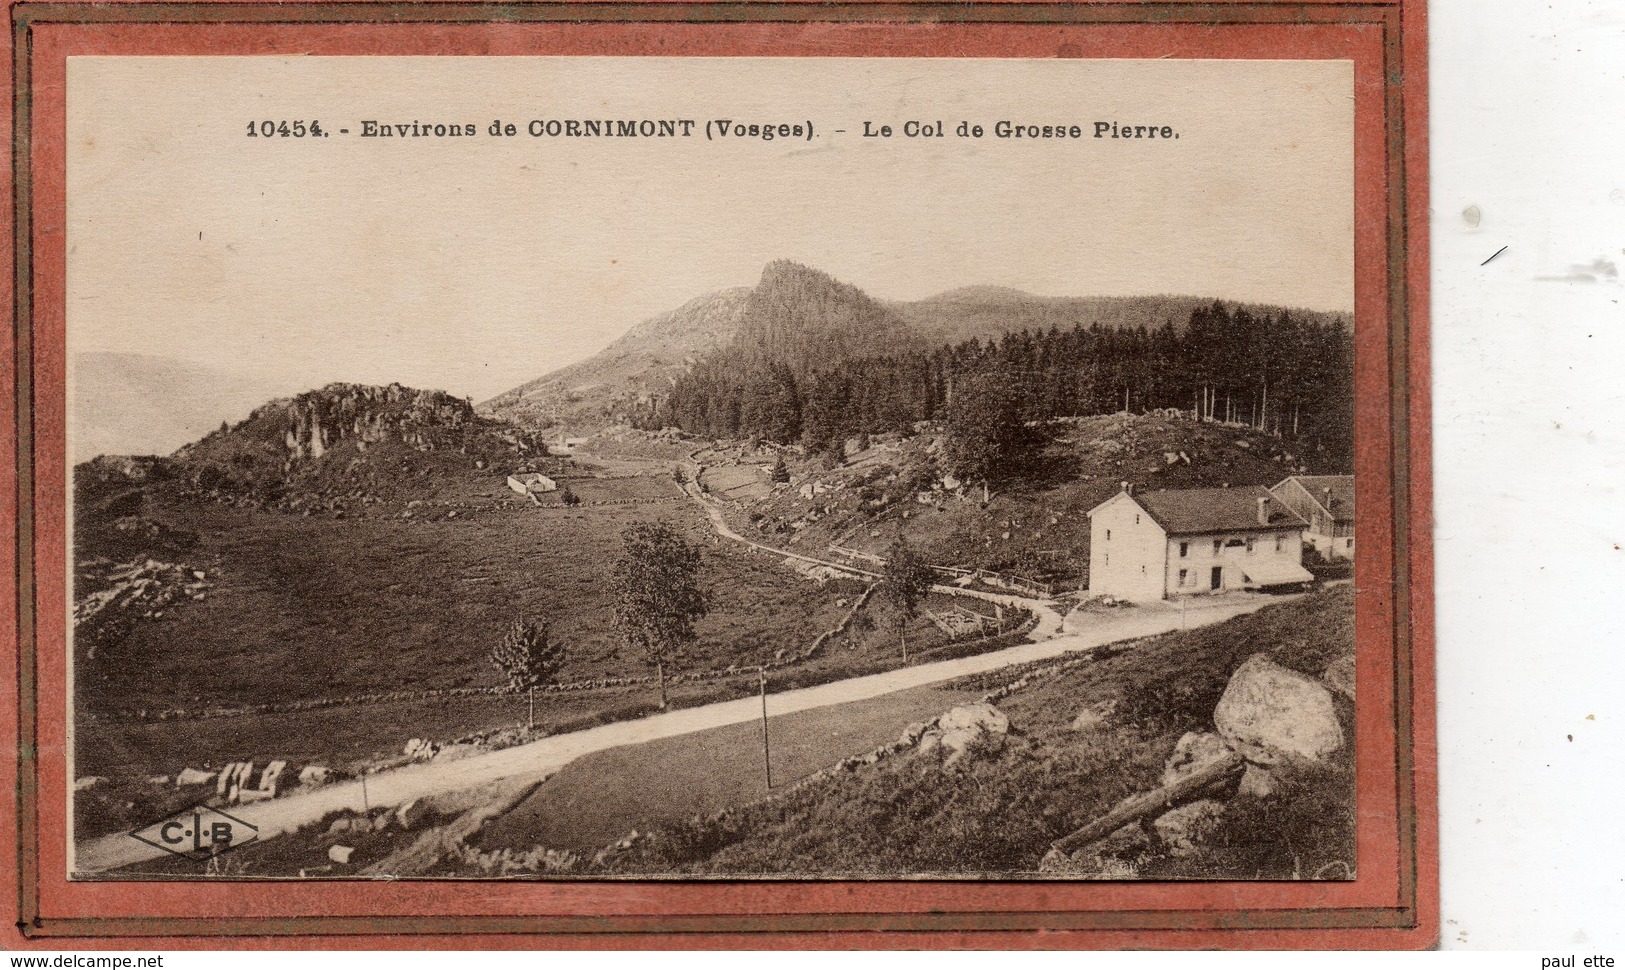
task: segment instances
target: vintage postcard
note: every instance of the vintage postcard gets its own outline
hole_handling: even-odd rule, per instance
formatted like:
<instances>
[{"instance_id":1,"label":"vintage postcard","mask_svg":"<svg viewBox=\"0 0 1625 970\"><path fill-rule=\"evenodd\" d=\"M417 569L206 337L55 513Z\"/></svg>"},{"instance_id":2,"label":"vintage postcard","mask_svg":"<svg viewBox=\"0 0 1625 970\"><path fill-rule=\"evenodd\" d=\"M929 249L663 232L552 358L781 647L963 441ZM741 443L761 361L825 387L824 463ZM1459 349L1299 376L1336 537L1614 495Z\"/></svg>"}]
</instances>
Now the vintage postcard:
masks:
<instances>
[{"instance_id":1,"label":"vintage postcard","mask_svg":"<svg viewBox=\"0 0 1625 970\"><path fill-rule=\"evenodd\" d=\"M1159 945L1160 931L1200 931L1215 945L1426 945L1434 931L1431 679L1426 509L1425 298L1406 204L1416 200L1412 10L1389 6L1159 8L971 7L743 7L708 23L679 6L444 8L441 19L305 5L14 6L17 102L18 592L21 923L30 937L389 934L396 922L462 942L493 933L584 940L691 932L686 945Z\"/></svg>"}]
</instances>

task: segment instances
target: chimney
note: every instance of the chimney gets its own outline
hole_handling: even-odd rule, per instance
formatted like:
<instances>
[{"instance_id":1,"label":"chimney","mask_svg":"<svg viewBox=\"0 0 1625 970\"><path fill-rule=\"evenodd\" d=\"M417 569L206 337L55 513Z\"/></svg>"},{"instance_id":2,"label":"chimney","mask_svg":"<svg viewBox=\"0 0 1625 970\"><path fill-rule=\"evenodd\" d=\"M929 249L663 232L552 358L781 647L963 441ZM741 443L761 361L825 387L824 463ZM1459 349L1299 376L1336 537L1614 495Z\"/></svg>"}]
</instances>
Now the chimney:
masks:
<instances>
[{"instance_id":1,"label":"chimney","mask_svg":"<svg viewBox=\"0 0 1625 970\"><path fill-rule=\"evenodd\" d=\"M1332 511L1333 502L1332 497L1332 490L1329 486L1323 489L1323 506L1328 512Z\"/></svg>"},{"instance_id":2,"label":"chimney","mask_svg":"<svg viewBox=\"0 0 1625 970\"><path fill-rule=\"evenodd\" d=\"M1266 496L1261 496L1256 499L1257 505L1257 520L1260 525L1268 525L1270 520L1270 514L1268 508L1269 498Z\"/></svg>"},{"instance_id":3,"label":"chimney","mask_svg":"<svg viewBox=\"0 0 1625 970\"><path fill-rule=\"evenodd\" d=\"M1128 481L1121 481L1121 487L1122 491L1127 494L1132 496L1133 492L1133 484Z\"/></svg>"}]
</instances>

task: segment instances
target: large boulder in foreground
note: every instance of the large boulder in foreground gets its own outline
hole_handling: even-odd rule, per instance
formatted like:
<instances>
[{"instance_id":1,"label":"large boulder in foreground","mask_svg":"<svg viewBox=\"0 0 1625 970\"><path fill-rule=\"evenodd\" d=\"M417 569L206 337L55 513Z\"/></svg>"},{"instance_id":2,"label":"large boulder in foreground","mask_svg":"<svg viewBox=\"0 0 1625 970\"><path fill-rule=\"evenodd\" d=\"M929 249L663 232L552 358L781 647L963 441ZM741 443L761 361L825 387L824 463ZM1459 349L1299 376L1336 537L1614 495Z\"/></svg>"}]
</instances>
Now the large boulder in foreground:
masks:
<instances>
[{"instance_id":1,"label":"large boulder in foreground","mask_svg":"<svg viewBox=\"0 0 1625 970\"><path fill-rule=\"evenodd\" d=\"M1317 761L1343 747L1344 739L1330 692L1318 681L1276 664L1262 654L1254 654L1235 671L1214 713L1214 722L1220 734L1237 750L1250 760L1265 764L1276 764L1284 755Z\"/></svg>"}]
</instances>

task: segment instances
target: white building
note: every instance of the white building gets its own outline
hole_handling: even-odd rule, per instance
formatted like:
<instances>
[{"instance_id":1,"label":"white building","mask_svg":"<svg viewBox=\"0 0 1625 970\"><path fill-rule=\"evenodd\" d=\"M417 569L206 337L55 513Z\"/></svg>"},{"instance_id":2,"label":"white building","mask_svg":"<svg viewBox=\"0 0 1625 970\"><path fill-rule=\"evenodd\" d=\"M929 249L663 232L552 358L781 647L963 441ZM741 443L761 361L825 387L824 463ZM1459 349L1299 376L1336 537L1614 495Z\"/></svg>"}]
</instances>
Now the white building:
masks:
<instances>
[{"instance_id":1,"label":"white building","mask_svg":"<svg viewBox=\"0 0 1625 970\"><path fill-rule=\"evenodd\" d=\"M552 479L539 473L520 473L507 477L507 484L510 489L521 495L529 495L535 493L544 493L556 490L558 484Z\"/></svg>"},{"instance_id":2,"label":"white building","mask_svg":"<svg viewBox=\"0 0 1625 970\"><path fill-rule=\"evenodd\" d=\"M1128 486L1090 511L1091 529L1089 593L1133 601L1159 600L1172 596L1285 586L1312 581L1312 575L1300 564L1306 522L1262 486L1137 492Z\"/></svg>"}]
</instances>

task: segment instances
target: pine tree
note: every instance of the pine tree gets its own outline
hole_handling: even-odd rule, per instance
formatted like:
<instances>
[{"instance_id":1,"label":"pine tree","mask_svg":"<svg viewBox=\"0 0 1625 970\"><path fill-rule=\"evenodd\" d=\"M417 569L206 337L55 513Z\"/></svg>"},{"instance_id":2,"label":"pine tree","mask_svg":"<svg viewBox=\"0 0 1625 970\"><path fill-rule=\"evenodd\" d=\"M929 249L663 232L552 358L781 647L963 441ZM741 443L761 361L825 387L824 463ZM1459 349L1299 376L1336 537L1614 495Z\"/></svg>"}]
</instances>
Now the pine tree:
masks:
<instances>
[{"instance_id":1,"label":"pine tree","mask_svg":"<svg viewBox=\"0 0 1625 970\"><path fill-rule=\"evenodd\" d=\"M529 696L529 726L534 730L534 693L537 688L555 683L566 659L564 644L552 641L549 625L541 621L522 616L515 619L501 640L492 649L488 659L507 677L510 687L517 691L525 691Z\"/></svg>"}]
</instances>

